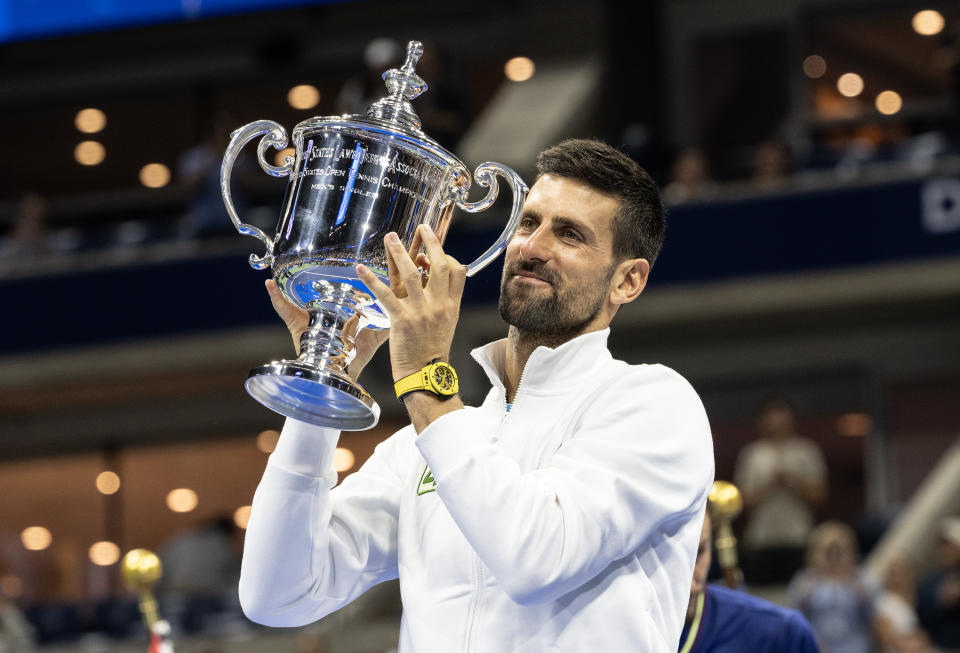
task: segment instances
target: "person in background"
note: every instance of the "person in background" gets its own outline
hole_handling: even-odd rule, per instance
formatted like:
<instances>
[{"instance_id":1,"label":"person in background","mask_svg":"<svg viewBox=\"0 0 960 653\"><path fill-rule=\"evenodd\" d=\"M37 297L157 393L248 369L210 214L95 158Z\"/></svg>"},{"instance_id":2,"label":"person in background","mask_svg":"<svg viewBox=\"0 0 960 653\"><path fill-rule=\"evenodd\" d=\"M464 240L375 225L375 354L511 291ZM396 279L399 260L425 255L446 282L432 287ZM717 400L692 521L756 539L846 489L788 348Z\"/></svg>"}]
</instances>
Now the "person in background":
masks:
<instances>
[{"instance_id":1,"label":"person in background","mask_svg":"<svg viewBox=\"0 0 960 653\"><path fill-rule=\"evenodd\" d=\"M180 235L185 238L201 237L227 233L233 228L225 208L220 186L220 164L230 140L230 133L236 122L228 113L220 112L214 116L209 125L202 129L203 140L182 153L178 160L176 171L178 180L186 194L186 211L181 220ZM246 214L248 180L250 176L248 160L244 159L237 167L232 190L232 199L240 215Z\"/></svg>"},{"instance_id":2,"label":"person in background","mask_svg":"<svg viewBox=\"0 0 960 653\"><path fill-rule=\"evenodd\" d=\"M692 582L686 619L680 642L679 653L818 653L819 649L809 623L798 611L781 607L741 591L706 583L712 557L712 543L711 520L707 512L703 525Z\"/></svg>"},{"instance_id":3,"label":"person in background","mask_svg":"<svg viewBox=\"0 0 960 653\"><path fill-rule=\"evenodd\" d=\"M915 608L916 602L916 576L913 564L905 557L898 557L893 560L887 570L885 587L876 600L874 625L878 642L883 653L916 653L932 651L928 636L920 626Z\"/></svg>"},{"instance_id":4,"label":"person in background","mask_svg":"<svg viewBox=\"0 0 960 653\"><path fill-rule=\"evenodd\" d=\"M325 639L320 634L309 632L303 632L297 638L295 642L295 653L329 653L330 649Z\"/></svg>"},{"instance_id":5,"label":"person in background","mask_svg":"<svg viewBox=\"0 0 960 653\"><path fill-rule=\"evenodd\" d=\"M363 52L364 70L346 80L338 92L334 104L336 112L342 114L364 114L371 104L383 96L384 83L382 77L383 72L389 68L403 64L403 48L399 42L391 38L379 37L368 42Z\"/></svg>"},{"instance_id":6,"label":"person in background","mask_svg":"<svg viewBox=\"0 0 960 653\"><path fill-rule=\"evenodd\" d=\"M790 169L790 157L787 145L777 140L766 140L756 146L753 157L753 169L751 183L755 188L763 190L772 190L780 188L786 185Z\"/></svg>"},{"instance_id":7,"label":"person in background","mask_svg":"<svg viewBox=\"0 0 960 653\"><path fill-rule=\"evenodd\" d=\"M42 196L34 192L27 192L22 195L18 203L17 210L12 227L8 235L0 240L0 260L15 263L29 262L35 258L47 255L51 252L50 240L47 225L48 203Z\"/></svg>"},{"instance_id":8,"label":"person in background","mask_svg":"<svg viewBox=\"0 0 960 653\"><path fill-rule=\"evenodd\" d=\"M874 646L872 631L875 601L877 592L859 568L856 540L852 528L840 522L831 521L821 524L811 533L808 551L807 567L796 575L788 589L788 602L803 613L809 621L824 653L872 653Z\"/></svg>"},{"instance_id":9,"label":"person in background","mask_svg":"<svg viewBox=\"0 0 960 653\"><path fill-rule=\"evenodd\" d=\"M15 604L0 595L0 653L25 653L35 650L35 631Z\"/></svg>"},{"instance_id":10,"label":"person in background","mask_svg":"<svg viewBox=\"0 0 960 653\"><path fill-rule=\"evenodd\" d=\"M209 520L195 528L179 534L164 545L159 552L164 572L162 580L157 589L162 613L167 615L175 629L181 629L187 632L196 632L207 628L210 623L239 610L235 589L240 570L240 559L237 552L236 528L230 516L224 515Z\"/></svg>"},{"instance_id":11,"label":"person in background","mask_svg":"<svg viewBox=\"0 0 960 653\"><path fill-rule=\"evenodd\" d=\"M718 194L719 188L716 182L709 178L709 162L702 148L691 146L680 151L673 165L671 180L663 190L664 202L668 204L676 204L713 198Z\"/></svg>"},{"instance_id":12,"label":"person in background","mask_svg":"<svg viewBox=\"0 0 960 653\"><path fill-rule=\"evenodd\" d=\"M827 492L827 470L821 450L816 443L798 434L796 414L791 404L781 397L764 402L757 413L756 428L761 438L745 446L737 459L734 482L742 491L747 521L743 539L744 545L741 558L746 582L756 584L787 582L802 565L807 540L814 523L814 509L826 500Z\"/></svg>"},{"instance_id":13,"label":"person in background","mask_svg":"<svg viewBox=\"0 0 960 653\"><path fill-rule=\"evenodd\" d=\"M417 98L417 112L421 119L423 131L447 149L454 150L468 127L468 97L462 81L463 73L456 67L455 59L438 49L436 45L430 42L423 42L423 54L417 65L418 73L429 84L429 91Z\"/></svg>"},{"instance_id":14,"label":"person in background","mask_svg":"<svg viewBox=\"0 0 960 653\"><path fill-rule=\"evenodd\" d=\"M918 589L917 608L921 623L927 631L934 643L940 646L960 649L960 517L946 517L941 523L939 527L935 566L922 580Z\"/></svg>"}]
</instances>

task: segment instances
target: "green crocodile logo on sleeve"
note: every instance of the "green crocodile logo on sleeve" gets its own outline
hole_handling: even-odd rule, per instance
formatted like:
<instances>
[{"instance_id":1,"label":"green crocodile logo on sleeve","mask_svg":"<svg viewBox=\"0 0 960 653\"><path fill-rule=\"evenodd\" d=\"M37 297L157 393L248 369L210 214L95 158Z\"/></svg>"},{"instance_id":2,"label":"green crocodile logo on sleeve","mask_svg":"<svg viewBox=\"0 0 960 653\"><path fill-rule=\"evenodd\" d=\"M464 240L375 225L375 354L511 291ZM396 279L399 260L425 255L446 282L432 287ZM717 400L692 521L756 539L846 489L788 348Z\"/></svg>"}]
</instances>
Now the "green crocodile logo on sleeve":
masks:
<instances>
[{"instance_id":1,"label":"green crocodile logo on sleeve","mask_svg":"<svg viewBox=\"0 0 960 653\"><path fill-rule=\"evenodd\" d=\"M426 466L420 480L417 492L418 497L419 496L436 490L436 481L428 465Z\"/></svg>"}]
</instances>

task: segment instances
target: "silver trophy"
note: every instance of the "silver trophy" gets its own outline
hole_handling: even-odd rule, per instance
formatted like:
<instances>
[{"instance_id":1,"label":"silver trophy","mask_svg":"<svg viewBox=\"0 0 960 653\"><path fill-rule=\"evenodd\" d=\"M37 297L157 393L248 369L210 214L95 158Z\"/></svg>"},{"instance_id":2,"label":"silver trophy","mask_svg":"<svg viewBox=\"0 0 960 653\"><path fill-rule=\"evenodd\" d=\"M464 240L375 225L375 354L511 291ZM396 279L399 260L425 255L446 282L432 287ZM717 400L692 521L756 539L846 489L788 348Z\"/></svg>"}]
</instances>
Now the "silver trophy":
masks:
<instances>
[{"instance_id":1,"label":"silver trophy","mask_svg":"<svg viewBox=\"0 0 960 653\"><path fill-rule=\"evenodd\" d=\"M514 171L499 163L485 162L474 170L475 181L489 190L484 198L473 203L466 200L472 179L462 161L424 134L410 101L427 90L427 84L413 70L423 51L422 43L411 41L403 67L383 73L389 94L372 105L365 115L314 117L299 123L291 133L296 156L287 156L282 166L271 165L266 159L268 148L284 149L289 139L283 126L267 119L253 122L233 132L221 167L221 188L227 212L240 234L257 237L266 247L264 255L250 255L250 265L256 269L271 267L273 276L285 296L310 314L309 328L301 335L298 359L275 361L252 370L245 383L248 393L273 411L309 423L346 430L364 430L376 424L380 410L373 398L345 372L355 353L355 339L360 329L388 329L388 316L356 274L355 264L365 264L385 283L389 283L383 237L394 230L409 250L419 224L428 224L443 241L455 206L472 214L490 208L498 196L497 174L504 178L513 192L512 215L498 240L466 268L470 277L496 259L515 229L528 187ZM261 138L257 149L260 166L270 175L289 179L276 234L271 237L253 225L241 223L231 199L230 180L233 163L243 147L255 138Z\"/></svg>"}]
</instances>

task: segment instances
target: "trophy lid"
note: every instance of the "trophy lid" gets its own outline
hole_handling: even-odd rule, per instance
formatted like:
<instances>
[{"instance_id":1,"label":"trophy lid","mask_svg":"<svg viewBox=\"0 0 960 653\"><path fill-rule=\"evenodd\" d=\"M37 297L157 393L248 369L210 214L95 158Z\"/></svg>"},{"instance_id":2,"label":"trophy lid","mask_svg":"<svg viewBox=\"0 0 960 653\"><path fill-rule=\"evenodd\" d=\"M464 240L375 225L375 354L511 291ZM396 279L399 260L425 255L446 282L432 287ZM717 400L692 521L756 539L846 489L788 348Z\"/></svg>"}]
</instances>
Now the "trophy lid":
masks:
<instances>
[{"instance_id":1,"label":"trophy lid","mask_svg":"<svg viewBox=\"0 0 960 653\"><path fill-rule=\"evenodd\" d=\"M352 114L337 116L313 117L299 123L293 131L292 138L298 149L302 149L305 135L318 131L330 131L350 133L361 138L387 139L395 147L402 147L420 159L429 160L431 164L454 170L456 178L462 180L469 186L469 173L463 164L456 156L423 132L421 121L410 102L428 89L427 83L413 70L425 51L420 41L409 41L406 60L401 68L388 70L382 74L389 94L372 104L364 115Z\"/></svg>"},{"instance_id":2,"label":"trophy lid","mask_svg":"<svg viewBox=\"0 0 960 653\"><path fill-rule=\"evenodd\" d=\"M423 53L423 44L418 41L410 41L407 46L406 61L400 69L391 69L383 73L382 77L385 82L389 95L382 98L369 107L366 116L396 123L412 130L420 132L421 122L410 101L427 91L427 83L413 70Z\"/></svg>"}]
</instances>

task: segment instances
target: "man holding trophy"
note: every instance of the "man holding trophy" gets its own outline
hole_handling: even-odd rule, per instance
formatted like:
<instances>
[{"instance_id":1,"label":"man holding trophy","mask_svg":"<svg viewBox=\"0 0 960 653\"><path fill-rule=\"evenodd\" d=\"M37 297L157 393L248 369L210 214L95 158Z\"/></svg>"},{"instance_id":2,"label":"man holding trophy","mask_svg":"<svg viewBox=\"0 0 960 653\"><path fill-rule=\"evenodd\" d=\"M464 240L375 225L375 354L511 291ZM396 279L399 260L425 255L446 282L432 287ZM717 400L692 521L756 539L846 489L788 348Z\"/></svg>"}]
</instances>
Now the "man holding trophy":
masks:
<instances>
[{"instance_id":1,"label":"man holding trophy","mask_svg":"<svg viewBox=\"0 0 960 653\"><path fill-rule=\"evenodd\" d=\"M252 620L272 626L309 624L350 602L376 583L399 577L404 607L399 650L476 651L676 651L683 625L706 501L713 477L712 443L707 419L697 394L683 378L661 365L632 365L613 359L605 343L616 311L640 296L664 238L663 214L656 186L635 161L597 141L575 140L552 147L538 156L538 178L523 203L520 184L514 184L516 211L504 235L505 255L499 310L508 327L507 337L472 352L493 385L481 407L465 407L459 398L456 374L448 361L466 278L472 271L442 251L447 222L426 219L412 229L391 229L377 239L387 265L358 253L340 277L370 296L360 308L333 307L324 319L342 345L333 364L304 362L302 331L318 330L317 300L299 301L282 273L268 283L272 301L300 345L301 358L254 371L255 383L285 389L286 400L260 400L289 417L256 493L247 532L240 586L241 605ZM372 401L356 390L359 371L385 339L385 331L355 330L350 321L378 325L366 307L375 303L389 325L390 360L396 390L412 422L380 444L367 462L338 486L331 460L341 431ZM335 408L301 408L323 394ZM329 387L359 400L347 405ZM336 413L347 425L339 427L328 415Z\"/></svg>"}]
</instances>

